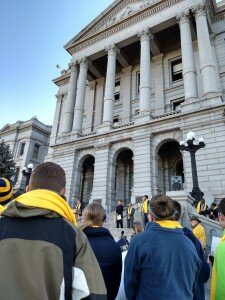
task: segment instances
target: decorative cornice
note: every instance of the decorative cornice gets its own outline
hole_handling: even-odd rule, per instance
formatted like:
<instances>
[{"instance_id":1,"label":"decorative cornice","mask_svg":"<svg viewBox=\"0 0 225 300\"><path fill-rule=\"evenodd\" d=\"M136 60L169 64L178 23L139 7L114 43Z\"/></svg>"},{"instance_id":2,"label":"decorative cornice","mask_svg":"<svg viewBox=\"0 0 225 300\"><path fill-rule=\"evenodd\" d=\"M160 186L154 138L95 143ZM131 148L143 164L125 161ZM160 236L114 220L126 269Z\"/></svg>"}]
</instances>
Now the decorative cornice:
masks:
<instances>
[{"instance_id":1,"label":"decorative cornice","mask_svg":"<svg viewBox=\"0 0 225 300\"><path fill-rule=\"evenodd\" d=\"M61 86L68 83L70 78L70 73L68 73L64 75L56 78L54 80L53 78L53 82L58 86Z\"/></svg>"},{"instance_id":2,"label":"decorative cornice","mask_svg":"<svg viewBox=\"0 0 225 300\"><path fill-rule=\"evenodd\" d=\"M79 41L75 44L68 47L67 48L67 49L71 54L75 52L79 51L86 47L107 37L112 35L117 32L118 32L123 29L139 22L144 19L145 19L154 14L158 13L162 10L175 4L178 2L182 2L186 0L169 0L167 1L159 1L161 2L155 4L152 8L146 8L133 16L132 14L132 16L121 21L108 28L101 31L98 31L95 35L94 32L91 36L87 36L81 41Z\"/></svg>"},{"instance_id":3,"label":"decorative cornice","mask_svg":"<svg viewBox=\"0 0 225 300\"><path fill-rule=\"evenodd\" d=\"M120 50L115 44L112 44L107 46L106 45L105 50L108 54L109 55L113 55L117 56L115 55L119 54Z\"/></svg>"}]
</instances>

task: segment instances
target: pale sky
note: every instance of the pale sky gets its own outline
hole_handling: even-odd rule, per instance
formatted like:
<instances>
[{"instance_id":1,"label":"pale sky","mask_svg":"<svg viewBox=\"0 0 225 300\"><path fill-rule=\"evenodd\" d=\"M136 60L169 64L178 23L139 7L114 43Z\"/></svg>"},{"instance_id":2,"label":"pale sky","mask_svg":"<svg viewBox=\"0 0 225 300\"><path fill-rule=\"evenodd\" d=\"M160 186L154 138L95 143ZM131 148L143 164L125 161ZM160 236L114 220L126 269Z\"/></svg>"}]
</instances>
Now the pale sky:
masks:
<instances>
[{"instance_id":1,"label":"pale sky","mask_svg":"<svg viewBox=\"0 0 225 300\"><path fill-rule=\"evenodd\" d=\"M44 123L51 125L53 121L57 89L51 80L60 75L60 73L56 66L57 64L66 69L71 57L65 50L63 46L91 21L109 5L114 1L112 0L22 0L1 0L0 19L0 56L1 60L0 75L0 129L8 123L13 123L19 120L27 120L34 116Z\"/></svg>"}]
</instances>

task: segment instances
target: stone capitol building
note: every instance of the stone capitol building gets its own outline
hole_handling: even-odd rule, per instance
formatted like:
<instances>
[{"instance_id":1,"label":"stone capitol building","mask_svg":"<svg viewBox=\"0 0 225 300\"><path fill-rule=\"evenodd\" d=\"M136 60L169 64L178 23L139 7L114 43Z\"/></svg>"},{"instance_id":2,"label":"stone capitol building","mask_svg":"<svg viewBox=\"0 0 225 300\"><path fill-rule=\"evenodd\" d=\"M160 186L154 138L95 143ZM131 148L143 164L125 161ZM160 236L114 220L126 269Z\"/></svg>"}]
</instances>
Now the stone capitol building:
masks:
<instances>
[{"instance_id":1,"label":"stone capitol building","mask_svg":"<svg viewBox=\"0 0 225 300\"><path fill-rule=\"evenodd\" d=\"M135 203L145 194L151 196L172 190L172 179L177 175L182 181L182 189L189 192L192 190L192 172L189 152L182 153L179 148L179 141L186 141L186 136L189 131L196 132L196 140L203 137L207 146L196 153L199 186L210 203L215 199L220 199L225 193L225 1L179 0L116 0L79 33L66 44L65 49L72 55L68 69L62 71L60 77L53 80L58 87L55 115L50 141L50 146L46 161L52 161L59 164L65 169L67 177L67 195L71 206L79 198L86 204L93 201L100 203L110 211L115 209L116 201L120 199L127 203L131 201Z\"/></svg>"}]
</instances>

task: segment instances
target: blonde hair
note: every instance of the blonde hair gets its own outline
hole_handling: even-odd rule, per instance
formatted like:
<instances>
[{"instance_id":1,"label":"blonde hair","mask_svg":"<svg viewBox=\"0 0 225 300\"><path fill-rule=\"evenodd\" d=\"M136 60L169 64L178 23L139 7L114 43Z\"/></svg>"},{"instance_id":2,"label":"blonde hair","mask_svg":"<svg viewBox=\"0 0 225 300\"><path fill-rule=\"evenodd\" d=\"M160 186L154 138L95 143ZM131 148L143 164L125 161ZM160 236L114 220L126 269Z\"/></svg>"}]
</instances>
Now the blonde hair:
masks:
<instances>
[{"instance_id":1,"label":"blonde hair","mask_svg":"<svg viewBox=\"0 0 225 300\"><path fill-rule=\"evenodd\" d=\"M136 222L135 223L133 228L136 236L138 234L142 232L143 232L143 228L141 224L142 223Z\"/></svg>"},{"instance_id":2,"label":"blonde hair","mask_svg":"<svg viewBox=\"0 0 225 300\"><path fill-rule=\"evenodd\" d=\"M85 227L98 226L102 226L105 220L106 214L104 209L100 204L96 203L91 203L84 209L83 214L83 224Z\"/></svg>"}]
</instances>

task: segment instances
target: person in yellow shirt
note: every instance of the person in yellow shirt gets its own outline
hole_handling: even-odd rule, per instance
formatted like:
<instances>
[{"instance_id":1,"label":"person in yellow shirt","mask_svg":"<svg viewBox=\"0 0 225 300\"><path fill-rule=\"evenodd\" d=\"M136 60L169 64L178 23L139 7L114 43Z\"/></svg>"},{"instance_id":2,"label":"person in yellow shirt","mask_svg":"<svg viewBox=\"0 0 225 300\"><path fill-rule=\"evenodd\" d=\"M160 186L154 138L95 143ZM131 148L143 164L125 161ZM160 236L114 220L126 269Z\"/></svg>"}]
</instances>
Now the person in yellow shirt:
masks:
<instances>
[{"instance_id":1,"label":"person in yellow shirt","mask_svg":"<svg viewBox=\"0 0 225 300\"><path fill-rule=\"evenodd\" d=\"M191 224L193 229L193 233L196 237L200 241L203 248L204 250L206 246L206 235L205 228L200 224L201 222L198 218L197 216L192 216L191 219Z\"/></svg>"},{"instance_id":2,"label":"person in yellow shirt","mask_svg":"<svg viewBox=\"0 0 225 300\"><path fill-rule=\"evenodd\" d=\"M202 215L206 215L208 211L208 206L207 206L204 198L202 197L200 201L198 203L196 209L197 213Z\"/></svg>"},{"instance_id":3,"label":"person in yellow shirt","mask_svg":"<svg viewBox=\"0 0 225 300\"><path fill-rule=\"evenodd\" d=\"M148 222L148 212L149 200L147 195L145 195L142 199L142 206L141 210L143 217L143 224L144 222L143 226L145 227L145 226Z\"/></svg>"}]
</instances>

